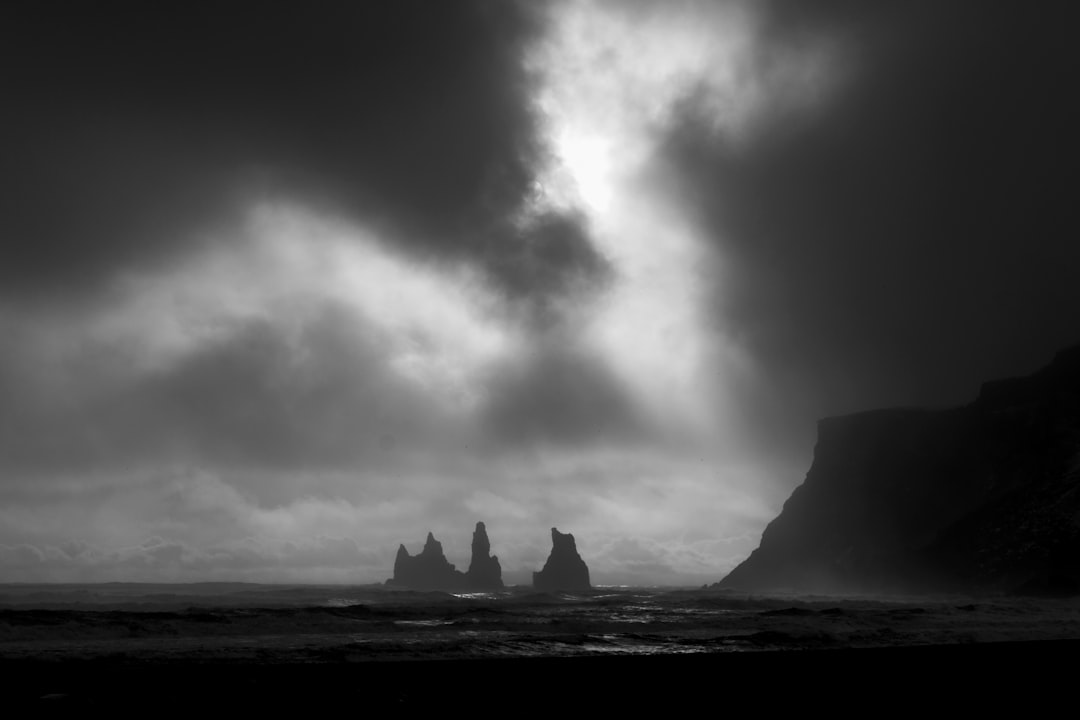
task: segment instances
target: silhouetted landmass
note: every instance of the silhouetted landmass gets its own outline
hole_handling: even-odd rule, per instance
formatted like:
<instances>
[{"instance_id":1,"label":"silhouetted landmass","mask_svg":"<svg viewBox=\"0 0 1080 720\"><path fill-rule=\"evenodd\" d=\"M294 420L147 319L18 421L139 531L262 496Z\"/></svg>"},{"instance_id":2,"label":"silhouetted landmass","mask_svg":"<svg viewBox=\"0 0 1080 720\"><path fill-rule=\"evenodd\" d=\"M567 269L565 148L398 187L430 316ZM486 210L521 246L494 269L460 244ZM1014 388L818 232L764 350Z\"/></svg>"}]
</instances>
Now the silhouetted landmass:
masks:
<instances>
[{"instance_id":1,"label":"silhouetted landmass","mask_svg":"<svg viewBox=\"0 0 1080 720\"><path fill-rule=\"evenodd\" d=\"M591 588L588 567L578 553L573 535L560 533L556 528L551 528L552 550L542 570L533 574L533 585L535 589L543 591L568 590L586 590Z\"/></svg>"},{"instance_id":2,"label":"silhouetted landmass","mask_svg":"<svg viewBox=\"0 0 1080 720\"><path fill-rule=\"evenodd\" d=\"M490 554L490 544L484 523L478 522L474 531L471 548L472 552L470 566L466 574L467 583L471 589L482 590L503 589L501 566L497 557Z\"/></svg>"},{"instance_id":3,"label":"silhouetted landmass","mask_svg":"<svg viewBox=\"0 0 1080 720\"><path fill-rule=\"evenodd\" d=\"M415 556L411 556L403 544L399 546L394 567L394 575L386 584L412 589L427 590L494 590L503 588L501 568L498 558L490 554L490 544L484 523L477 522L472 541L472 555L469 569L467 573L456 570L454 565L447 561L441 544L429 531L423 551Z\"/></svg>"},{"instance_id":4,"label":"silhouetted landmass","mask_svg":"<svg viewBox=\"0 0 1080 720\"><path fill-rule=\"evenodd\" d=\"M751 591L844 592L955 591L1070 595L1080 590L1080 349L1080 345L1058 353L1051 365L1030 376L986 383L973 403L949 410L889 409L820 420L813 463L803 484L792 493L779 516L768 525L757 550L716 585Z\"/></svg>"},{"instance_id":5,"label":"silhouetted landmass","mask_svg":"<svg viewBox=\"0 0 1080 720\"><path fill-rule=\"evenodd\" d=\"M423 549L417 556L411 556L403 544L399 546L394 567L394 575L386 584L415 589L432 590L436 589L447 590L465 589L467 584L465 575L456 569L454 565L447 561L441 543L429 532Z\"/></svg>"}]
</instances>

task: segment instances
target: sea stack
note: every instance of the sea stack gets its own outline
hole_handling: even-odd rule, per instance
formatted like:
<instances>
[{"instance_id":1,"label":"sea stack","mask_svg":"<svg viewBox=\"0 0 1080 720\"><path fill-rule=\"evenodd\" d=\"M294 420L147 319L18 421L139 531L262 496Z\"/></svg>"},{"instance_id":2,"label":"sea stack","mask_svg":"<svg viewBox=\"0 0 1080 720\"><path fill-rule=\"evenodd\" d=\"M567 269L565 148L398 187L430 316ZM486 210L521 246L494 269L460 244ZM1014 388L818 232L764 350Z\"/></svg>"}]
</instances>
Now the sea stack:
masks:
<instances>
[{"instance_id":1,"label":"sea stack","mask_svg":"<svg viewBox=\"0 0 1080 720\"><path fill-rule=\"evenodd\" d=\"M394 567L394 575L386 584L416 589L433 590L457 590L466 588L466 576L456 569L445 557L441 543L429 531L423 551L415 556L411 556L403 545L399 546Z\"/></svg>"},{"instance_id":2,"label":"sea stack","mask_svg":"<svg viewBox=\"0 0 1080 720\"><path fill-rule=\"evenodd\" d=\"M591 588L588 567L578 553L573 535L560 533L556 528L551 528L552 549L543 570L533 573L533 585L536 590L547 591L572 591L587 590Z\"/></svg>"},{"instance_id":3,"label":"sea stack","mask_svg":"<svg viewBox=\"0 0 1080 720\"><path fill-rule=\"evenodd\" d=\"M477 522L472 541L472 553L470 566L466 574L467 585L472 589L479 590L503 589L504 585L501 576L501 566L497 557L490 554L490 545L485 526L483 522Z\"/></svg>"}]
</instances>

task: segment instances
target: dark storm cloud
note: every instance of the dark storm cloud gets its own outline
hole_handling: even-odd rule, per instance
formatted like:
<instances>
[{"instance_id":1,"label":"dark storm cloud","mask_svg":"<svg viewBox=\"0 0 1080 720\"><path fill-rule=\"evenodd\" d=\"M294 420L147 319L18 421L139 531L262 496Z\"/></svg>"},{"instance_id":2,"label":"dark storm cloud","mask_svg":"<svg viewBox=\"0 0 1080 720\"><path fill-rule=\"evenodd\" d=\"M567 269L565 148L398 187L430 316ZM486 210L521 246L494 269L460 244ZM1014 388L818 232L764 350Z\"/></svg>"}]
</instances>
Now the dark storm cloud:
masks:
<instances>
[{"instance_id":1,"label":"dark storm cloud","mask_svg":"<svg viewBox=\"0 0 1080 720\"><path fill-rule=\"evenodd\" d=\"M558 321L568 308L559 304L566 301L574 303L602 291L613 280L613 271L606 260L589 241L585 219L572 213L554 213L548 212L531 219L518 227L504 226L489 235L485 253L485 261L500 287L510 298L526 300L529 319L543 328Z\"/></svg>"},{"instance_id":2,"label":"dark storm cloud","mask_svg":"<svg viewBox=\"0 0 1080 720\"><path fill-rule=\"evenodd\" d=\"M567 446L588 446L607 441L628 439L643 430L641 417L628 392L601 361L565 344L548 342L540 345L527 355L501 367L489 384L490 401L485 410L484 421L490 433L501 443Z\"/></svg>"},{"instance_id":3,"label":"dark storm cloud","mask_svg":"<svg viewBox=\"0 0 1080 720\"><path fill-rule=\"evenodd\" d=\"M205 348L164 377L149 377L132 391L132 399L154 419L159 457L174 454L199 457L220 465L242 467L307 468L333 467L346 461L363 459L368 468L384 466L415 449L433 450L436 444L433 426L440 412L429 397L394 375L378 348L379 338L349 330L356 321L330 307L292 334L264 320L245 324L223 344Z\"/></svg>"},{"instance_id":4,"label":"dark storm cloud","mask_svg":"<svg viewBox=\"0 0 1080 720\"><path fill-rule=\"evenodd\" d=\"M751 352L769 387L748 389L747 420L779 430L787 423L804 423L803 413L846 412L883 404L957 403L970 399L982 379L1032 370L1050 358L1056 348L1080 338L1080 285L1075 278L1080 262L1080 216L1076 211L1080 108L1070 97L1080 78L1080 53L1065 4L1020 5L970 2L773 2L754 71L764 76L785 50L825 39L844 47L837 88L812 111L766 113L743 141L720 140L695 115L693 102L666 141L665 158L720 251L715 306L718 327Z\"/></svg>"},{"instance_id":5,"label":"dark storm cloud","mask_svg":"<svg viewBox=\"0 0 1080 720\"><path fill-rule=\"evenodd\" d=\"M520 63L521 48L541 27L535 12L516 3L402 1L390 3L145 3L114 1L101 3L15 2L0 11L0 81L5 91L5 111L0 122L0 293L69 297L124 270L168 262L198 239L234 225L251 199L285 197L358 219L419 254L489 261L493 272L513 263L520 237L503 229L532 194L534 170L543 159L530 99L531 83ZM573 262L588 255L587 239L580 233L570 236L580 249L557 259ZM503 284L507 290L526 290L515 277Z\"/></svg>"},{"instance_id":6,"label":"dark storm cloud","mask_svg":"<svg viewBox=\"0 0 1080 720\"><path fill-rule=\"evenodd\" d=\"M47 381L34 388L14 361L0 367L0 387L5 388L5 401L0 411L0 469L10 476L162 466L172 463L204 463L223 468L318 470L362 460L367 470L383 468L441 449L459 436L431 396L391 371L378 334L366 328L351 314L326 303L299 324L258 319L234 321L222 337L154 372L126 370L127 350L114 344L85 350L48 374Z\"/></svg>"}]
</instances>

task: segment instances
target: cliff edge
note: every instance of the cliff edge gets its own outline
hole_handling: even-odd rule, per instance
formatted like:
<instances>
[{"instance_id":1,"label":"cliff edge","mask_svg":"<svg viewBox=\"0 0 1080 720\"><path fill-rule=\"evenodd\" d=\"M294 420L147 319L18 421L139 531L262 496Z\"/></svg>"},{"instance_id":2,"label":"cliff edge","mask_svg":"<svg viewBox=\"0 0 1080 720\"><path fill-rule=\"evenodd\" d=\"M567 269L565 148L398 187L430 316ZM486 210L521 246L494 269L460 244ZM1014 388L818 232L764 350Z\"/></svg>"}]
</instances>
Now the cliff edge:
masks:
<instances>
[{"instance_id":1,"label":"cliff edge","mask_svg":"<svg viewBox=\"0 0 1080 720\"><path fill-rule=\"evenodd\" d=\"M820 420L814 458L806 477L765 530L758 548L714 587L760 592L781 591L820 593L925 592L1010 592L1064 595L1080 593L1080 345L1058 353L1052 363L1032 376L984 383L977 399L967 406L947 410L889 409Z\"/></svg>"}]
</instances>

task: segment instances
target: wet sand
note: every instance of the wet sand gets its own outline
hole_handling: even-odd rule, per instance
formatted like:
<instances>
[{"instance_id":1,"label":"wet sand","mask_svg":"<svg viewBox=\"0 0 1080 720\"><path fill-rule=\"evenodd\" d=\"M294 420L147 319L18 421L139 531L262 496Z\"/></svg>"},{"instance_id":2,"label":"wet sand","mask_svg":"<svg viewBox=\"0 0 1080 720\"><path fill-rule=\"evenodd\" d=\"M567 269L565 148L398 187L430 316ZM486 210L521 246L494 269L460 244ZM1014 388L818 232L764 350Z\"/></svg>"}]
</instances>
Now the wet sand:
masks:
<instances>
[{"instance_id":1,"label":"wet sand","mask_svg":"<svg viewBox=\"0 0 1080 720\"><path fill-rule=\"evenodd\" d=\"M1080 641L1066 640L857 649L765 651L680 655L290 663L239 661L126 662L121 660L47 661L0 661L5 707L64 707L129 712L291 711L342 710L355 714L393 709L476 713L685 712L722 716L734 711L818 713L867 716L897 711L970 714L1012 708L1038 714L1062 711L1056 704L1073 702Z\"/></svg>"}]
</instances>

